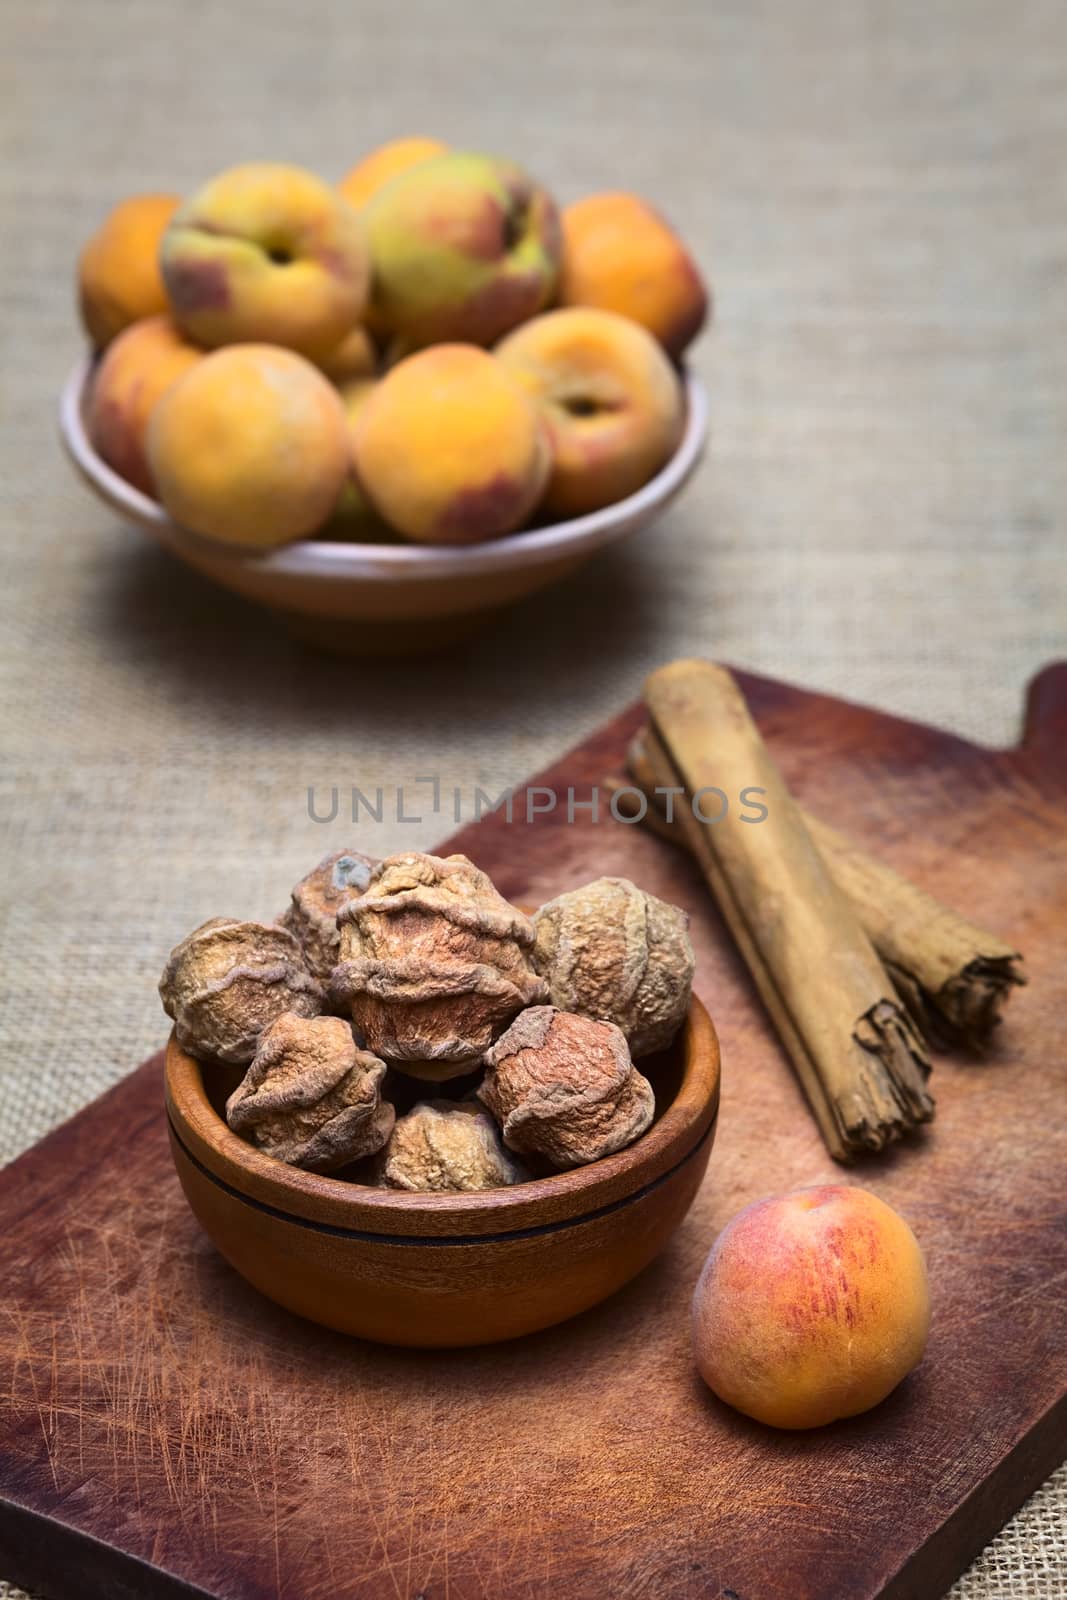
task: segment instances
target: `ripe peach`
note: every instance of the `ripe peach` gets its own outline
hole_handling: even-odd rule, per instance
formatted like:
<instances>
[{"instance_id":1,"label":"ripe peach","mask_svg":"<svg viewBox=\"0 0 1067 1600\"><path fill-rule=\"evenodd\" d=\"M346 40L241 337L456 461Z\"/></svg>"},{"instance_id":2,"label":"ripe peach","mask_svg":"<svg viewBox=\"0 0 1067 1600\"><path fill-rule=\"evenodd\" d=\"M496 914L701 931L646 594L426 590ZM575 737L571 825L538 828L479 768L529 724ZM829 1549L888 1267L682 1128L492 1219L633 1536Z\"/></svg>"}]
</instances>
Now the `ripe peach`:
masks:
<instances>
[{"instance_id":1,"label":"ripe peach","mask_svg":"<svg viewBox=\"0 0 1067 1600\"><path fill-rule=\"evenodd\" d=\"M186 341L167 316L151 316L127 328L110 344L95 374L88 407L88 432L94 448L115 471L144 493L155 493L147 455L147 431L154 408L169 386L203 358L203 351Z\"/></svg>"},{"instance_id":2,"label":"ripe peach","mask_svg":"<svg viewBox=\"0 0 1067 1600\"><path fill-rule=\"evenodd\" d=\"M670 225L646 202L633 194L612 192L593 195L563 210L563 256L559 298L562 305L587 305L618 312L644 325L674 356L679 356L701 329L708 314L709 296L696 264Z\"/></svg>"},{"instance_id":3,"label":"ripe peach","mask_svg":"<svg viewBox=\"0 0 1067 1600\"><path fill-rule=\"evenodd\" d=\"M350 381L372 377L378 369L379 357L377 349L367 330L358 324L329 354L316 363L324 374L337 385L344 385Z\"/></svg>"},{"instance_id":4,"label":"ripe peach","mask_svg":"<svg viewBox=\"0 0 1067 1600\"><path fill-rule=\"evenodd\" d=\"M374 270L370 318L374 331L403 338L409 350L440 341L467 341L486 346L549 303L558 276L560 245L558 213L553 199L516 164L475 154L450 153L422 162L398 175L375 195L365 212Z\"/></svg>"},{"instance_id":5,"label":"ripe peach","mask_svg":"<svg viewBox=\"0 0 1067 1600\"><path fill-rule=\"evenodd\" d=\"M165 230L181 202L179 195L161 194L135 195L116 206L83 248L78 265L79 303L83 322L95 347L102 348L129 325L167 310L167 298L159 265L160 244Z\"/></svg>"},{"instance_id":6,"label":"ripe peach","mask_svg":"<svg viewBox=\"0 0 1067 1600\"><path fill-rule=\"evenodd\" d=\"M762 1200L742 1211L724 1228L708 1257L693 1298L694 1357L701 1376L721 1399L758 1421L789 1429L817 1427L867 1410L882 1401L921 1360L927 1337L929 1310L926 1270L920 1247L904 1219L875 1195L859 1187L826 1184Z\"/></svg>"},{"instance_id":7,"label":"ripe peach","mask_svg":"<svg viewBox=\"0 0 1067 1600\"><path fill-rule=\"evenodd\" d=\"M345 411L349 453L349 471L338 502L334 510L332 532L335 537L358 542L383 542L395 537L376 511L358 481L355 463L355 440L358 421L380 381L374 377L355 377L339 385L339 391Z\"/></svg>"},{"instance_id":8,"label":"ripe peach","mask_svg":"<svg viewBox=\"0 0 1067 1600\"><path fill-rule=\"evenodd\" d=\"M203 536L238 545L267 549L311 534L325 522L338 500L349 466L345 411L338 393L308 361L290 351L267 345L243 344L207 354L168 391L156 409L149 428L149 459L163 505L177 522Z\"/></svg>"},{"instance_id":9,"label":"ripe peach","mask_svg":"<svg viewBox=\"0 0 1067 1600\"><path fill-rule=\"evenodd\" d=\"M350 170L337 186L350 205L360 210L390 180L414 165L447 152L447 147L435 139L423 137L408 137L390 141L376 149Z\"/></svg>"},{"instance_id":10,"label":"ripe peach","mask_svg":"<svg viewBox=\"0 0 1067 1600\"><path fill-rule=\"evenodd\" d=\"M363 227L355 211L331 187L300 167L253 162L230 169L209 182L178 210L164 236L161 256L163 276L176 320L198 342L213 347L235 342L268 342L292 348L315 359L327 356L351 330L363 312L369 283L369 259Z\"/></svg>"},{"instance_id":11,"label":"ripe peach","mask_svg":"<svg viewBox=\"0 0 1067 1600\"><path fill-rule=\"evenodd\" d=\"M615 502L640 488L667 460L679 441L684 422L683 394L676 372L656 340L635 322L611 312L580 307L550 311L513 332L495 350L499 360L539 402L548 426L554 462L544 503L548 511L564 517L582 514Z\"/></svg>"},{"instance_id":12,"label":"ripe peach","mask_svg":"<svg viewBox=\"0 0 1067 1600\"><path fill-rule=\"evenodd\" d=\"M539 500L550 466L547 441L535 407L525 392L492 356L474 346L444 343L401 360L376 386L357 417L355 429L356 470L361 486L387 523L411 539L425 543L462 544L485 541L519 528Z\"/></svg>"}]
</instances>

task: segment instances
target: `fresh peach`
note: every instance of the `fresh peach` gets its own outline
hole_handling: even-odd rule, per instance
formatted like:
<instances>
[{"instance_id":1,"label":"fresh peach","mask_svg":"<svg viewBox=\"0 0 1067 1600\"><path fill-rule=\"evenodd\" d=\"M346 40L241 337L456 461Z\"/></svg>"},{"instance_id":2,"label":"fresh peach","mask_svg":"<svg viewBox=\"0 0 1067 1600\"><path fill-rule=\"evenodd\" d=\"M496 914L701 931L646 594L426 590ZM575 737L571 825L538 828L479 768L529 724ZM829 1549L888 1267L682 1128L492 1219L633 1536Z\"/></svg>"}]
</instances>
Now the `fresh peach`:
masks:
<instances>
[{"instance_id":1,"label":"fresh peach","mask_svg":"<svg viewBox=\"0 0 1067 1600\"><path fill-rule=\"evenodd\" d=\"M149 459L161 501L174 520L202 536L243 546L270 548L311 534L325 522L337 502L350 465L344 407L336 390L308 361L293 352L269 345L243 344L207 354L168 390L155 410L149 429Z\"/></svg>"},{"instance_id":2,"label":"fresh peach","mask_svg":"<svg viewBox=\"0 0 1067 1600\"><path fill-rule=\"evenodd\" d=\"M352 377L338 384L338 388L345 410L350 436L354 441L356 424L371 397L381 381L372 375L361 375Z\"/></svg>"},{"instance_id":3,"label":"fresh peach","mask_svg":"<svg viewBox=\"0 0 1067 1600\"><path fill-rule=\"evenodd\" d=\"M131 324L167 310L167 297L159 265L160 244L167 226L181 202L179 195L151 193L134 196L117 205L81 251L78 267L79 302L83 323L95 347L102 348Z\"/></svg>"},{"instance_id":4,"label":"fresh peach","mask_svg":"<svg viewBox=\"0 0 1067 1600\"><path fill-rule=\"evenodd\" d=\"M548 444L534 404L525 392L492 356L474 346L443 343L402 360L376 385L357 417L355 428L356 473L364 492L389 524L410 539L425 543L462 544L484 541L515 530L526 520L541 496L549 466Z\"/></svg>"},{"instance_id":5,"label":"fresh peach","mask_svg":"<svg viewBox=\"0 0 1067 1600\"><path fill-rule=\"evenodd\" d=\"M709 307L709 295L696 264L673 229L649 203L630 193L612 192L593 195L562 211L563 253L559 296L560 304L591 306L623 314L644 325L676 358L693 341L705 322Z\"/></svg>"},{"instance_id":6,"label":"fresh peach","mask_svg":"<svg viewBox=\"0 0 1067 1600\"><path fill-rule=\"evenodd\" d=\"M447 147L435 139L424 137L407 137L391 141L376 149L350 170L340 182L338 188L349 204L360 210L390 180L417 164L447 152Z\"/></svg>"},{"instance_id":7,"label":"fresh peach","mask_svg":"<svg viewBox=\"0 0 1067 1600\"><path fill-rule=\"evenodd\" d=\"M271 342L316 358L328 357L359 320L365 304L369 280L369 258L363 226L353 208L332 188L301 167L253 162L230 169L209 182L178 210L164 236L161 255L163 276L176 320L194 340L211 347L237 342Z\"/></svg>"},{"instance_id":8,"label":"fresh peach","mask_svg":"<svg viewBox=\"0 0 1067 1600\"><path fill-rule=\"evenodd\" d=\"M91 443L103 459L120 475L143 492L153 494L154 488L147 455L147 431L154 408L169 387L203 358L204 352L184 339L168 316L153 316L127 327L109 346L95 374L90 393L87 422Z\"/></svg>"},{"instance_id":9,"label":"fresh peach","mask_svg":"<svg viewBox=\"0 0 1067 1600\"><path fill-rule=\"evenodd\" d=\"M549 194L515 164L475 154L449 153L417 164L393 179L375 195L363 214L369 231L374 274L370 319L376 332L402 338L410 350L436 342L460 340L488 346L508 330L541 310L551 299L558 277L560 242L558 211Z\"/></svg>"},{"instance_id":10,"label":"fresh peach","mask_svg":"<svg viewBox=\"0 0 1067 1600\"><path fill-rule=\"evenodd\" d=\"M657 341L642 326L612 312L580 307L550 311L516 330L497 347L496 356L539 403L548 426L554 461L544 503L547 510L563 518L586 513L615 502L638 489L662 466L677 446L684 423L683 395L677 374Z\"/></svg>"},{"instance_id":11,"label":"fresh peach","mask_svg":"<svg viewBox=\"0 0 1067 1600\"><path fill-rule=\"evenodd\" d=\"M391 542L396 536L375 510L360 487L355 473L354 442L356 420L376 386L381 359L373 341L363 327L357 327L327 361L319 363L320 369L336 385L345 409L349 446L349 472L329 524L320 532L319 537L354 542Z\"/></svg>"},{"instance_id":12,"label":"fresh peach","mask_svg":"<svg viewBox=\"0 0 1067 1600\"><path fill-rule=\"evenodd\" d=\"M380 381L374 377L354 377L338 385L345 411L350 463L348 475L335 509L329 532L335 537L357 542L387 542L395 536L373 506L358 481L355 464L355 441L358 422Z\"/></svg>"},{"instance_id":13,"label":"fresh peach","mask_svg":"<svg viewBox=\"0 0 1067 1600\"><path fill-rule=\"evenodd\" d=\"M329 354L316 363L324 374L337 385L343 385L351 381L372 377L378 369L379 357L377 349L370 335L363 326L357 325Z\"/></svg>"},{"instance_id":14,"label":"fresh peach","mask_svg":"<svg viewBox=\"0 0 1067 1600\"><path fill-rule=\"evenodd\" d=\"M930 1319L927 1280L921 1249L904 1219L874 1194L859 1187L826 1184L763 1200L739 1213L718 1236L694 1292L692 1327L696 1364L703 1379L722 1400L761 1422L786 1429L811 1428L863 1412L881 1402L922 1359Z\"/></svg>"}]
</instances>

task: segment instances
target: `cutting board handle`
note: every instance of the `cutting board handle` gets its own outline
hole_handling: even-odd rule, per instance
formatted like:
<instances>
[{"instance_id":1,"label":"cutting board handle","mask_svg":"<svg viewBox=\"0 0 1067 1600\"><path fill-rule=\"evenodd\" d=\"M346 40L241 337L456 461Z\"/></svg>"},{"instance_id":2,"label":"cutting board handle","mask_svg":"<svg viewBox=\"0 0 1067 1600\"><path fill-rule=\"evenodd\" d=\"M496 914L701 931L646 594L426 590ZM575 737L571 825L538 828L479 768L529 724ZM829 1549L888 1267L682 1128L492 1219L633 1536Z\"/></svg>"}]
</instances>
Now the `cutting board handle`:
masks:
<instances>
[{"instance_id":1,"label":"cutting board handle","mask_svg":"<svg viewBox=\"0 0 1067 1600\"><path fill-rule=\"evenodd\" d=\"M1067 743L1067 660L1048 664L1032 679L1028 687L1022 739L1023 745L1059 745L1062 750Z\"/></svg>"}]
</instances>

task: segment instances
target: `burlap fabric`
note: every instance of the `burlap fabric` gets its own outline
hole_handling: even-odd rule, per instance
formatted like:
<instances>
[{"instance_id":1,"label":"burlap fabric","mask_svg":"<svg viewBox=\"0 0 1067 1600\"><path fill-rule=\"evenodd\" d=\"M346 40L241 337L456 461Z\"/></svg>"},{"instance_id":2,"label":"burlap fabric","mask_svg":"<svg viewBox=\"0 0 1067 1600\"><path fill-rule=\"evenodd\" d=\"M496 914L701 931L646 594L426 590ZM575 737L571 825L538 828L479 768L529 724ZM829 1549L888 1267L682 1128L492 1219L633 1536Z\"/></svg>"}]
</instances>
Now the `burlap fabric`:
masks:
<instances>
[{"instance_id":1,"label":"burlap fabric","mask_svg":"<svg viewBox=\"0 0 1067 1600\"><path fill-rule=\"evenodd\" d=\"M10 0L0 7L3 248L0 385L3 517L4 905L0 1158L11 1158L162 1042L155 981L165 951L208 913L275 914L291 880L352 829L309 820L307 788L393 786L430 773L464 792L516 782L635 694L647 667L680 652L703 652L1005 743L1014 737L1025 679L1066 646L1067 171L1067 13L1054 1L659 0L541 0L541 4L367 0L162 5L154 0ZM54 418L58 386L79 348L69 281L78 244L116 197L148 186L187 190L220 166L258 155L298 161L335 176L370 145L402 131L513 153L568 198L622 184L658 198L709 268L717 290L718 326L695 356L714 397L714 448L700 479L657 528L434 666L316 659L259 615L186 574L93 502L59 456ZM958 1585L957 1600L1035 1600L1067 1593L1067 1476L1059 1473ZM427 844L451 830L452 817L362 830L368 850Z\"/></svg>"}]
</instances>

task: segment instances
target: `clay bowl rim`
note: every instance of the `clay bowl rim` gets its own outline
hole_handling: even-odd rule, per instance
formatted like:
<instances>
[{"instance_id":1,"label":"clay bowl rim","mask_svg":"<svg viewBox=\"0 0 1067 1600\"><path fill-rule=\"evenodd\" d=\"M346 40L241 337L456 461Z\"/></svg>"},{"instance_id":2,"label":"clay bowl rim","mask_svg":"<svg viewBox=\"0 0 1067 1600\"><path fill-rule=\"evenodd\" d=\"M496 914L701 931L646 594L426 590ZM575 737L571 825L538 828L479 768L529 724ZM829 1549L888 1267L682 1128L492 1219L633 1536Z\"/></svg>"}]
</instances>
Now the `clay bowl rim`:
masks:
<instances>
[{"instance_id":1,"label":"clay bowl rim","mask_svg":"<svg viewBox=\"0 0 1067 1600\"><path fill-rule=\"evenodd\" d=\"M201 1063L180 1047L172 1031L165 1052L166 1105L171 1134L184 1155L210 1181L240 1200L280 1219L370 1241L404 1243L463 1242L571 1226L629 1203L664 1182L710 1143L717 1125L721 1068L719 1042L707 1008L693 995L685 1021L671 1049L685 1052L678 1091L646 1134L625 1149L584 1166L512 1187L470 1194L417 1194L374 1188L288 1166L255 1149L231 1131L211 1105L204 1087Z\"/></svg>"},{"instance_id":2,"label":"clay bowl rim","mask_svg":"<svg viewBox=\"0 0 1067 1600\"><path fill-rule=\"evenodd\" d=\"M638 520L647 520L677 494L693 473L704 452L708 435L708 398L702 381L684 367L680 374L686 395L686 423L678 448L662 469L637 492L596 512L475 545L423 546L408 543L380 544L306 539L265 552L249 551L202 538L172 521L158 503L125 481L102 460L89 441L85 418L90 378L97 359L89 353L74 365L62 389L59 412L60 439L77 470L99 499L127 520L138 524L169 549L204 555L237 568L254 565L259 572L285 578L338 578L393 582L417 582L432 578L481 576L522 567L537 568L565 556L594 551L632 529Z\"/></svg>"}]
</instances>

